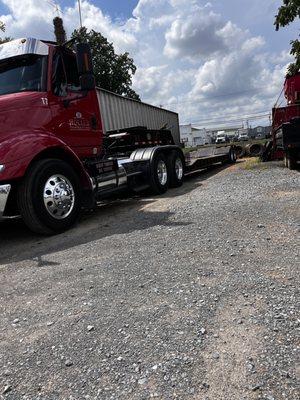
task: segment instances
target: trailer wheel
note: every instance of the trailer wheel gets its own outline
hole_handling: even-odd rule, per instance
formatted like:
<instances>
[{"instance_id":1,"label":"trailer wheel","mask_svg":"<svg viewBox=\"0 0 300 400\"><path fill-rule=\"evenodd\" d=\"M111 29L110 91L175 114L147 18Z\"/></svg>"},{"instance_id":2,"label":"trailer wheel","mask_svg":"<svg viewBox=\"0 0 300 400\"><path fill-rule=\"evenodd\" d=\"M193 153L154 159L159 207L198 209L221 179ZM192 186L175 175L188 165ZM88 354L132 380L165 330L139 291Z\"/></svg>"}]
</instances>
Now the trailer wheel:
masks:
<instances>
[{"instance_id":1,"label":"trailer wheel","mask_svg":"<svg viewBox=\"0 0 300 400\"><path fill-rule=\"evenodd\" d=\"M66 230L74 224L79 216L81 209L81 192L79 179L71 167L66 163L60 160L50 159L45 159L39 161L32 165L19 188L18 195L18 204L21 215L25 223L32 231L42 234L52 234L62 232Z\"/></svg>"},{"instance_id":2,"label":"trailer wheel","mask_svg":"<svg viewBox=\"0 0 300 400\"><path fill-rule=\"evenodd\" d=\"M286 153L285 154L285 161L287 168L291 170L295 170L297 165L297 162L295 157L292 153L288 152Z\"/></svg>"},{"instance_id":3,"label":"trailer wheel","mask_svg":"<svg viewBox=\"0 0 300 400\"><path fill-rule=\"evenodd\" d=\"M166 192L169 186L169 178L168 165L167 160L163 153L159 152L159 153L155 154L153 158L150 162L150 189L153 194L162 194Z\"/></svg>"},{"instance_id":4,"label":"trailer wheel","mask_svg":"<svg viewBox=\"0 0 300 400\"><path fill-rule=\"evenodd\" d=\"M175 187L179 187L183 184L184 176L185 161L183 155L178 151L172 151L168 157L167 162L168 160L168 168L170 180L170 187L175 188Z\"/></svg>"}]
</instances>

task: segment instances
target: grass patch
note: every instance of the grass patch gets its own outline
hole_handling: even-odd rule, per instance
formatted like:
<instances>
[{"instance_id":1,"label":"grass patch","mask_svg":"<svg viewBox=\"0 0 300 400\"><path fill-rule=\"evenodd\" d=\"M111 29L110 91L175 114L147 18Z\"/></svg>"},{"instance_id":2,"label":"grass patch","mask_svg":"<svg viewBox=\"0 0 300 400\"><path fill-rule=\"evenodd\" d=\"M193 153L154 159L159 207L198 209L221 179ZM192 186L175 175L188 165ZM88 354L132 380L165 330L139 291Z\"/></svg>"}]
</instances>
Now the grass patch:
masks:
<instances>
[{"instance_id":1,"label":"grass patch","mask_svg":"<svg viewBox=\"0 0 300 400\"><path fill-rule=\"evenodd\" d=\"M251 157L253 158L246 159L244 163L241 166L242 168L246 170L250 170L254 169L258 167L262 167L264 165L261 161L259 157Z\"/></svg>"}]
</instances>

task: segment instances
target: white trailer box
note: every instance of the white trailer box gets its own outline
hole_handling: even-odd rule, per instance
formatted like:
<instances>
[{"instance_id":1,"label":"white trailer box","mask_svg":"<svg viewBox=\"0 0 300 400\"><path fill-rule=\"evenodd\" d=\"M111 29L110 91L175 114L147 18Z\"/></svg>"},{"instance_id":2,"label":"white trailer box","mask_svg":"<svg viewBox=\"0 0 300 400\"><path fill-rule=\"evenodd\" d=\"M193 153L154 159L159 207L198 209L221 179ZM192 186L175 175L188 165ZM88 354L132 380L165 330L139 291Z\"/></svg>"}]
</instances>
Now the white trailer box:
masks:
<instances>
[{"instance_id":1,"label":"white trailer box","mask_svg":"<svg viewBox=\"0 0 300 400\"><path fill-rule=\"evenodd\" d=\"M134 100L122 96L97 87L97 93L100 110L102 118L103 127L105 132L139 126L144 126L150 129L159 129L165 126L170 130L176 144L180 144L179 123L179 119L177 113Z\"/></svg>"}]
</instances>

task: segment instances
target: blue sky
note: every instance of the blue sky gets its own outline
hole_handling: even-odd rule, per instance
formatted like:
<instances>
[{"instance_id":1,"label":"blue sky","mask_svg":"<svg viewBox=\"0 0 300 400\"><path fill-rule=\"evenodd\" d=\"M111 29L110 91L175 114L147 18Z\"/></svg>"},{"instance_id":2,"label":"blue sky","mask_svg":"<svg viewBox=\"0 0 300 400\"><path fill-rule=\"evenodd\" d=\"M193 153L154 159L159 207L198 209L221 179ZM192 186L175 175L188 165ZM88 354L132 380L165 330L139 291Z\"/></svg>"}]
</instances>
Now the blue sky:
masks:
<instances>
[{"instance_id":1,"label":"blue sky","mask_svg":"<svg viewBox=\"0 0 300 400\"><path fill-rule=\"evenodd\" d=\"M125 18L129 18L132 14L133 9L137 6L138 0L96 0L92 2L106 13L110 15L114 19L119 18L123 19ZM68 6L73 6L74 2L73 0L65 0L60 2L61 7Z\"/></svg>"},{"instance_id":2,"label":"blue sky","mask_svg":"<svg viewBox=\"0 0 300 400\"><path fill-rule=\"evenodd\" d=\"M286 68L291 59L289 55L289 42L299 35L299 22L276 33L273 24L277 9L282 4L282 0L180 0L82 0L83 23L87 28L99 31L113 43L117 52L127 51L134 59L137 69L133 82L134 89L140 94L142 99L150 103L163 106L178 112L182 123L195 122L201 127L208 119L213 124L229 115L246 116L266 112L271 109L281 89L284 80ZM4 21L7 29L6 34L13 37L33 36L44 39L54 39L53 34L52 20L55 15L54 7L49 4L55 0L0 0L0 20ZM68 36L79 25L77 2L73 0L60 0L59 2Z\"/></svg>"}]
</instances>

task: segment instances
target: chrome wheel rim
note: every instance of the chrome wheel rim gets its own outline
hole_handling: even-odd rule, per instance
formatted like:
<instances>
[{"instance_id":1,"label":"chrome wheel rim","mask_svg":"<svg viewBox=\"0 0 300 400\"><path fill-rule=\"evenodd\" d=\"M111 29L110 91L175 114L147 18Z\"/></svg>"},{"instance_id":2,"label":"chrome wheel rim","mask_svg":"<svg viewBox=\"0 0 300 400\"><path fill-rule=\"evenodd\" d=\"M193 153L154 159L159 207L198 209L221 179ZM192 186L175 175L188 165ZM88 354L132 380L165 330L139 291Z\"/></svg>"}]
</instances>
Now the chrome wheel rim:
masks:
<instances>
[{"instance_id":1,"label":"chrome wheel rim","mask_svg":"<svg viewBox=\"0 0 300 400\"><path fill-rule=\"evenodd\" d=\"M44 200L44 204L47 211L53 218L60 220L67 218L71 213L74 207L75 201L75 195L73 187L71 183L67 178L62 175L52 175L47 181L44 187L43 196Z\"/></svg>"},{"instance_id":2,"label":"chrome wheel rim","mask_svg":"<svg viewBox=\"0 0 300 400\"><path fill-rule=\"evenodd\" d=\"M179 158L177 158L175 162L175 170L176 176L178 180L181 180L183 176L183 164L181 159Z\"/></svg>"},{"instance_id":3,"label":"chrome wheel rim","mask_svg":"<svg viewBox=\"0 0 300 400\"><path fill-rule=\"evenodd\" d=\"M167 172L167 168L166 163L162 160L161 159L158 163L157 168L157 174L159 182L162 186L166 185L168 177Z\"/></svg>"}]
</instances>

